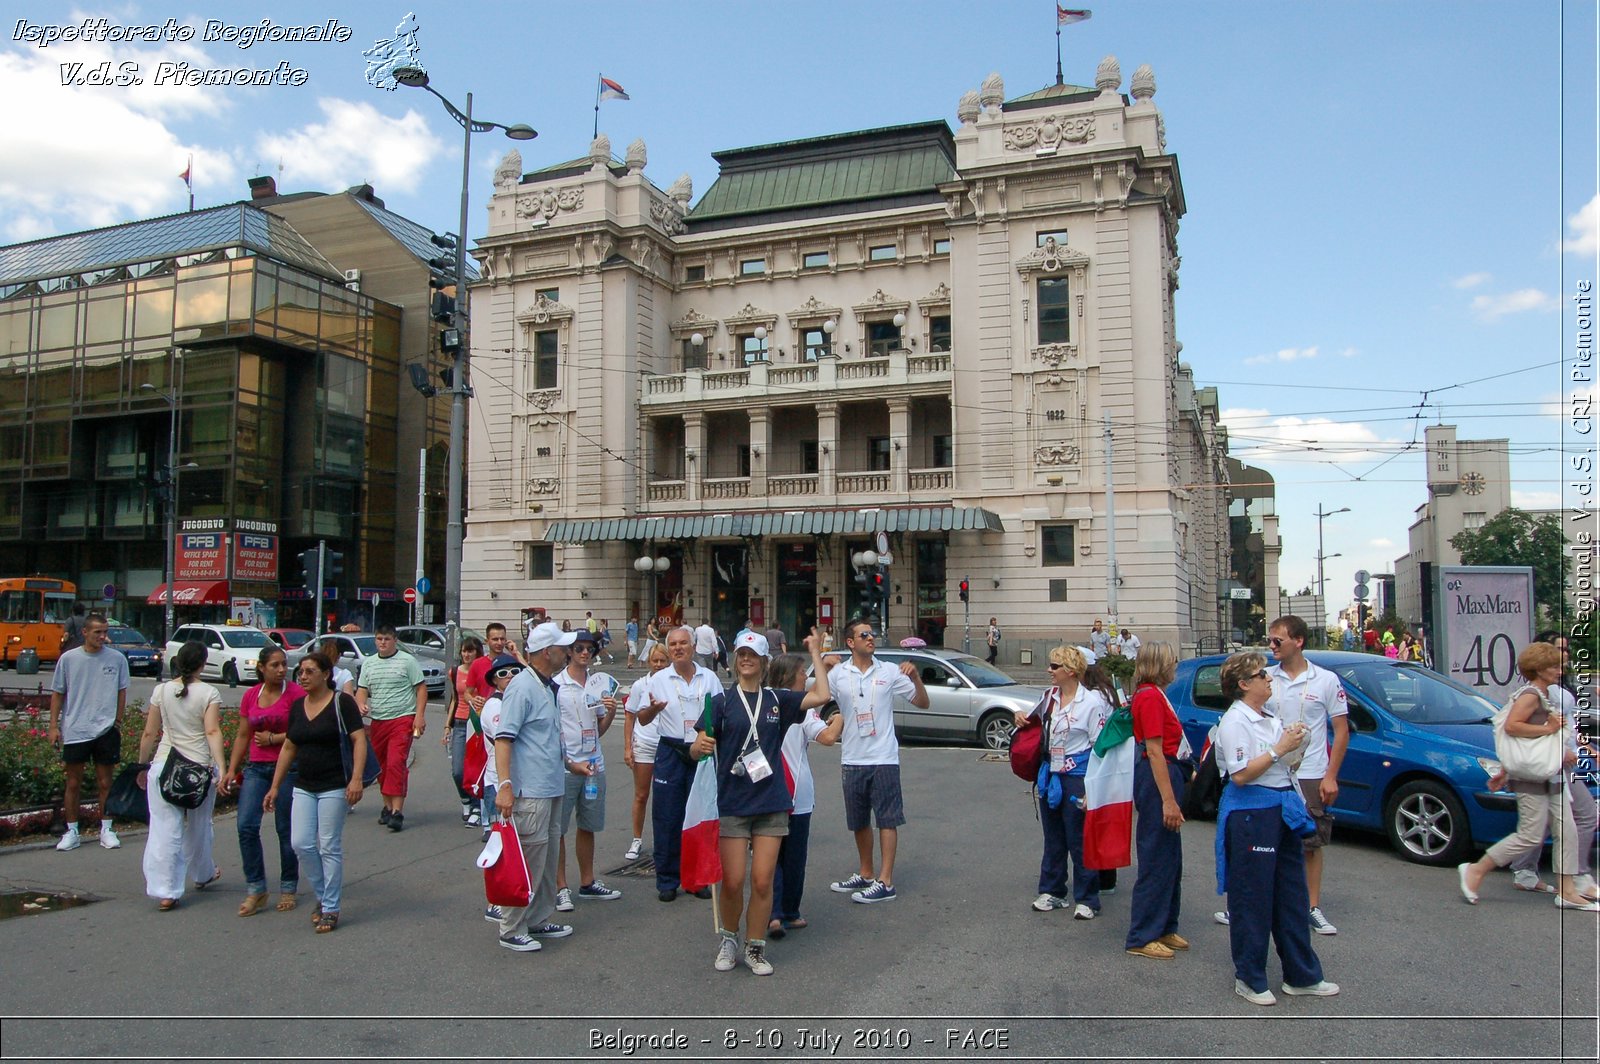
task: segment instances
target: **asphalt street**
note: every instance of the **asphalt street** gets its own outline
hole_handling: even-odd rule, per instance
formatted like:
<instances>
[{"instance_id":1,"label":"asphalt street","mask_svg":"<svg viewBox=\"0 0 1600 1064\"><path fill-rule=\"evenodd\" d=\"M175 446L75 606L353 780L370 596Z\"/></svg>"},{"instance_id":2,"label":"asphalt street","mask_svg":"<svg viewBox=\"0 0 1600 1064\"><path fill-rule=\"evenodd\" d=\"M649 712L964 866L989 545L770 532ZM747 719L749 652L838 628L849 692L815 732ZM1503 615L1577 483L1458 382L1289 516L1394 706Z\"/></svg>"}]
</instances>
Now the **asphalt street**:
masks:
<instances>
[{"instance_id":1,"label":"asphalt street","mask_svg":"<svg viewBox=\"0 0 1600 1064\"><path fill-rule=\"evenodd\" d=\"M620 874L632 785L622 759L620 727L603 739L610 770L607 829L599 838L597 868L625 896L562 916L577 932L530 955L503 950L483 917L478 832L461 825L435 718L415 766L403 834L378 827L376 794L367 796L347 826L344 919L334 935L312 934L307 896L293 914L234 915L242 893L233 816L215 821L222 882L163 915L142 890L143 835L128 831L121 850L14 850L0 854L0 889L85 893L94 904L0 920L0 1057L7 1059L470 1059L604 1060L929 1059L1595 1060L1597 918L1512 889L1508 874L1491 878L1476 908L1459 900L1454 873L1401 862L1382 840L1344 832L1330 849L1323 907L1340 932L1313 942L1340 997L1285 999L1265 1010L1234 997L1226 928L1216 925L1211 824L1185 826L1184 932L1194 948L1168 962L1123 953L1133 869L1094 922L1032 911L1041 841L1024 785L974 748L903 747L906 806L894 903L863 907L826 887L855 867L854 847L843 827L837 751L812 747L818 786L805 909L812 926L768 947L776 976L715 972L711 904L688 897L661 904L649 879Z\"/></svg>"}]
</instances>

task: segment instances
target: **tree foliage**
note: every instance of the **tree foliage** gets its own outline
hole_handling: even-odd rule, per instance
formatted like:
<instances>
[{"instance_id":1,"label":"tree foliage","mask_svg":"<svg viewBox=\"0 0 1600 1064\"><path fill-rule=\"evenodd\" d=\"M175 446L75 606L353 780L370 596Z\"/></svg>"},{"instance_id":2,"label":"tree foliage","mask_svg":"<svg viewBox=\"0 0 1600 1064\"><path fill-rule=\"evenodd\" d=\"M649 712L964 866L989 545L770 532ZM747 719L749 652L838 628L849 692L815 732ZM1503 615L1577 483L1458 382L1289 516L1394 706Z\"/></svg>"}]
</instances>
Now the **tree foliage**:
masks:
<instances>
[{"instance_id":1,"label":"tree foliage","mask_svg":"<svg viewBox=\"0 0 1600 1064\"><path fill-rule=\"evenodd\" d=\"M1533 570L1536 604L1550 615L1560 614L1563 598L1563 572L1566 545L1560 518L1552 513L1537 518L1517 508L1507 508L1477 529L1461 531L1450 539L1450 545L1461 553L1462 563L1468 565L1530 566Z\"/></svg>"}]
</instances>

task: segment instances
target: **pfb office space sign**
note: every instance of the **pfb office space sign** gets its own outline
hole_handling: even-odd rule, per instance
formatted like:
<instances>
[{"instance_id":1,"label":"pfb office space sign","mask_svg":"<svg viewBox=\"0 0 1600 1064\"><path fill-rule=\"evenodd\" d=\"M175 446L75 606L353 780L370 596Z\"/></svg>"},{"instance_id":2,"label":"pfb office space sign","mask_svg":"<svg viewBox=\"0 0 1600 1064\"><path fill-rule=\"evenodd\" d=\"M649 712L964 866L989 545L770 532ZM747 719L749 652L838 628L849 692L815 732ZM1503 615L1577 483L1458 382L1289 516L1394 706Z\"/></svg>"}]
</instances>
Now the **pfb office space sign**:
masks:
<instances>
[{"instance_id":1,"label":"pfb office space sign","mask_svg":"<svg viewBox=\"0 0 1600 1064\"><path fill-rule=\"evenodd\" d=\"M1510 566L1438 566L1436 570L1434 666L1500 705L1523 682L1517 670L1517 656L1532 639L1535 607L1532 567Z\"/></svg>"}]
</instances>

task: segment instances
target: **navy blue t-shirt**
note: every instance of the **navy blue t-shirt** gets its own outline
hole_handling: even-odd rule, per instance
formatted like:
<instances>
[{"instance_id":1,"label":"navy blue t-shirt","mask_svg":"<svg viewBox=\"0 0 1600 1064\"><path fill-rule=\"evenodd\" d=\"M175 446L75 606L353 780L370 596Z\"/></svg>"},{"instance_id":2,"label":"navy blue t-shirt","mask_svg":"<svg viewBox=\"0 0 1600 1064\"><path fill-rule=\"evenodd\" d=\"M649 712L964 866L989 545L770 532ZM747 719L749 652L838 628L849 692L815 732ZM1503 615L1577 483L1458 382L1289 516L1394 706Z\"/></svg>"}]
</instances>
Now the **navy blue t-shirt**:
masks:
<instances>
[{"instance_id":1,"label":"navy blue t-shirt","mask_svg":"<svg viewBox=\"0 0 1600 1064\"><path fill-rule=\"evenodd\" d=\"M748 743L750 720L738 687L731 687L712 700L710 711L714 726L717 749L718 805L721 816L750 816L790 810L793 804L781 754L782 740L789 727L802 721L807 713L802 706L805 692L763 688L759 696L756 743ZM760 747L773 772L763 780L755 784L746 776L734 776L731 770L743 751ZM747 694L751 707L757 707L757 696Z\"/></svg>"}]
</instances>

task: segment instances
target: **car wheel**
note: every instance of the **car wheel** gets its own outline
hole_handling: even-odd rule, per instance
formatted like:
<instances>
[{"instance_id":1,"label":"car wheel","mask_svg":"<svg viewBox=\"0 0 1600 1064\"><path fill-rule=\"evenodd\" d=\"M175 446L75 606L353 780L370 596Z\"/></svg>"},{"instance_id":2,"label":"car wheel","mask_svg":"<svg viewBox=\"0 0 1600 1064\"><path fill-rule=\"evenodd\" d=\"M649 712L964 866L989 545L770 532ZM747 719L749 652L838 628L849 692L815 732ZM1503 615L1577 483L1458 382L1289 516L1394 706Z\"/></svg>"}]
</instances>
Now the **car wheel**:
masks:
<instances>
[{"instance_id":1,"label":"car wheel","mask_svg":"<svg viewBox=\"0 0 1600 1064\"><path fill-rule=\"evenodd\" d=\"M1391 844L1404 858L1417 863L1438 866L1455 865L1465 858L1471 842L1469 824L1461 804L1449 788L1433 779L1419 779L1406 783L1395 791L1387 804L1385 823Z\"/></svg>"},{"instance_id":2,"label":"car wheel","mask_svg":"<svg viewBox=\"0 0 1600 1064\"><path fill-rule=\"evenodd\" d=\"M1008 711L993 711L982 718L978 731L980 741L988 750L1000 752L1008 751L1015 727L1013 714Z\"/></svg>"},{"instance_id":3,"label":"car wheel","mask_svg":"<svg viewBox=\"0 0 1600 1064\"><path fill-rule=\"evenodd\" d=\"M239 686L239 676L235 664L230 661L223 666L222 673L222 678L230 688Z\"/></svg>"}]
</instances>

